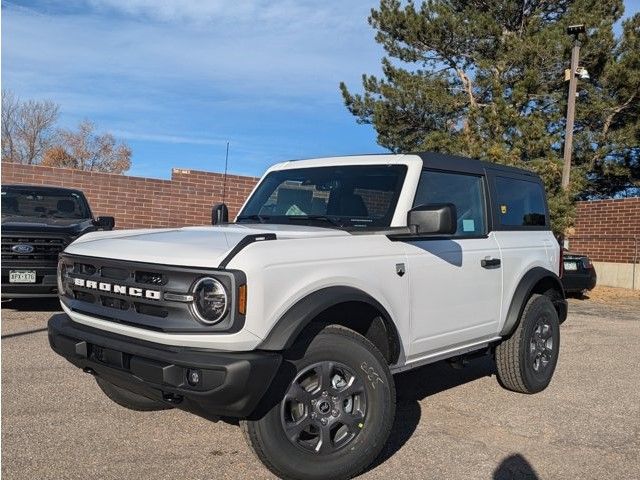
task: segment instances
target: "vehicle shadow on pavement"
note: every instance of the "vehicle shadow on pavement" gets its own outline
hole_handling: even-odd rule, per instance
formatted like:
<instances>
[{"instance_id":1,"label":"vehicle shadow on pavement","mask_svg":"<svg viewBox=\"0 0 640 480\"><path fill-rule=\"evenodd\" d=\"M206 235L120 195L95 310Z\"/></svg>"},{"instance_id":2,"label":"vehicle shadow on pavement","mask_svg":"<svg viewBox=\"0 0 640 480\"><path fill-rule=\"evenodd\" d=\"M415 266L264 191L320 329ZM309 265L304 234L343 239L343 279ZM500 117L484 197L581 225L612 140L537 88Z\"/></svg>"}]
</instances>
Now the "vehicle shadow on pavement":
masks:
<instances>
[{"instance_id":1,"label":"vehicle shadow on pavement","mask_svg":"<svg viewBox=\"0 0 640 480\"><path fill-rule=\"evenodd\" d=\"M514 454L504 459L496 469L493 474L493 480L539 480L540 477L530 463L520 454Z\"/></svg>"},{"instance_id":2,"label":"vehicle shadow on pavement","mask_svg":"<svg viewBox=\"0 0 640 480\"><path fill-rule=\"evenodd\" d=\"M9 334L3 335L0 337L2 340L12 338L39 333L47 331L47 327L43 328L42 328L25 331Z\"/></svg>"},{"instance_id":3,"label":"vehicle shadow on pavement","mask_svg":"<svg viewBox=\"0 0 640 480\"><path fill-rule=\"evenodd\" d=\"M439 362L399 374L395 376L397 402L395 419L389 439L384 448L376 460L367 470L371 470L385 462L401 449L414 433L421 419L421 410L419 402L425 398L438 393L473 381L491 375L495 374L495 365L491 357L487 356L474 359L463 369L454 369L445 361Z\"/></svg>"},{"instance_id":4,"label":"vehicle shadow on pavement","mask_svg":"<svg viewBox=\"0 0 640 480\"><path fill-rule=\"evenodd\" d=\"M60 303L58 297L52 297L50 298L46 297L44 298L24 298L5 300L2 301L2 309L9 309L24 312L30 311L35 312L42 312L49 311L53 313L61 311Z\"/></svg>"},{"instance_id":5,"label":"vehicle shadow on pavement","mask_svg":"<svg viewBox=\"0 0 640 480\"><path fill-rule=\"evenodd\" d=\"M589 293L579 292L566 292L566 298L571 298L579 300L589 300L590 298L588 294Z\"/></svg>"}]
</instances>

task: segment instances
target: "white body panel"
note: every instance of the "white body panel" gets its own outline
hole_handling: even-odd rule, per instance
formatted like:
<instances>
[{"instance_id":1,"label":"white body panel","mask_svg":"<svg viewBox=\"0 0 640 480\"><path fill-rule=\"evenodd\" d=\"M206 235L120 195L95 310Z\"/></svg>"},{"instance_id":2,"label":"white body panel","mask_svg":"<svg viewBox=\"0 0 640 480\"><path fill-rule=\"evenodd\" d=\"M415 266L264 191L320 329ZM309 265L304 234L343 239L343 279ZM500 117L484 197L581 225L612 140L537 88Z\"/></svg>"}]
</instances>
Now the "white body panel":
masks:
<instances>
[{"instance_id":1,"label":"white body panel","mask_svg":"<svg viewBox=\"0 0 640 480\"><path fill-rule=\"evenodd\" d=\"M502 301L502 316L505 317L515 291L523 276L532 268L541 267L551 271L557 275L559 274L559 246L551 231L498 231L494 233L499 246L502 258L502 266L501 270L503 286Z\"/></svg>"},{"instance_id":2,"label":"white body panel","mask_svg":"<svg viewBox=\"0 0 640 480\"><path fill-rule=\"evenodd\" d=\"M165 333L143 328L138 328L93 317L69 310L65 305L61 304L64 311L75 322L117 334L129 336L142 340L165 345L184 346L198 348L207 348L222 351L247 351L255 349L261 340L245 328L235 334L215 335Z\"/></svg>"},{"instance_id":3,"label":"white body panel","mask_svg":"<svg viewBox=\"0 0 640 480\"><path fill-rule=\"evenodd\" d=\"M493 233L486 238L447 240L426 240L405 242L408 259L407 272L410 279L412 348L408 360L417 359L428 353L479 340L494 337L500 321L501 293L501 268L486 269L480 265L483 258L500 258L500 252Z\"/></svg>"},{"instance_id":4,"label":"white body panel","mask_svg":"<svg viewBox=\"0 0 640 480\"><path fill-rule=\"evenodd\" d=\"M275 233L279 239L305 238L310 236L319 237L331 237L350 236L347 232L340 230L305 226L228 224L209 227L205 226L170 229L126 230L110 232L93 232L81 237L66 248L65 252L70 254L168 265L216 268L238 242L248 235L267 233Z\"/></svg>"},{"instance_id":5,"label":"white body panel","mask_svg":"<svg viewBox=\"0 0 640 480\"><path fill-rule=\"evenodd\" d=\"M410 340L408 303L409 299L409 281L407 276L400 277L396 273L396 264L406 262L403 244L390 241L385 235L350 235L337 241L321 238L310 238L303 240L287 240L257 243L248 247L230 262L229 267L246 272L248 285L247 328L260 338L266 337L281 316L294 304L312 292L331 286L348 286L361 290L377 300L394 320L402 341L404 352L409 348Z\"/></svg>"}]
</instances>

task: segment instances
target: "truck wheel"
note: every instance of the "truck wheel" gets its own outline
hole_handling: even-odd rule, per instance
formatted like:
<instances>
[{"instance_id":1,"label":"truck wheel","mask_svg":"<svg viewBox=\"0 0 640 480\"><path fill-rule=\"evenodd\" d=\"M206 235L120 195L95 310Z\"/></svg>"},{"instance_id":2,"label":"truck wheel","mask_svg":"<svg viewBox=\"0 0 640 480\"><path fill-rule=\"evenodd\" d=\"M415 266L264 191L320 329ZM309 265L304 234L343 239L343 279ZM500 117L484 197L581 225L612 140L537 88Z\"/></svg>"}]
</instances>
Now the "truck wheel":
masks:
<instances>
[{"instance_id":1,"label":"truck wheel","mask_svg":"<svg viewBox=\"0 0 640 480\"><path fill-rule=\"evenodd\" d=\"M338 326L330 326L325 328L312 339L301 358L289 360L295 371L282 400L258 420L241 422L245 438L259 459L278 477L289 479L336 479L351 478L373 462L387 441L395 415L395 386L385 359L375 346L364 337L349 329Z\"/></svg>"},{"instance_id":2,"label":"truck wheel","mask_svg":"<svg viewBox=\"0 0 640 480\"><path fill-rule=\"evenodd\" d=\"M99 377L96 377L96 381L101 390L105 393L108 398L119 405L128 409L138 411L152 411L170 409L172 407L160 402L148 398L128 391L117 386Z\"/></svg>"},{"instance_id":3,"label":"truck wheel","mask_svg":"<svg viewBox=\"0 0 640 480\"><path fill-rule=\"evenodd\" d=\"M559 356L560 337L558 316L551 300L545 295L534 294L528 301L524 309L519 323L516 329L510 337L504 340L496 347L495 356L498 380L502 386L509 390L522 393L536 393L545 389L551 381Z\"/></svg>"}]
</instances>

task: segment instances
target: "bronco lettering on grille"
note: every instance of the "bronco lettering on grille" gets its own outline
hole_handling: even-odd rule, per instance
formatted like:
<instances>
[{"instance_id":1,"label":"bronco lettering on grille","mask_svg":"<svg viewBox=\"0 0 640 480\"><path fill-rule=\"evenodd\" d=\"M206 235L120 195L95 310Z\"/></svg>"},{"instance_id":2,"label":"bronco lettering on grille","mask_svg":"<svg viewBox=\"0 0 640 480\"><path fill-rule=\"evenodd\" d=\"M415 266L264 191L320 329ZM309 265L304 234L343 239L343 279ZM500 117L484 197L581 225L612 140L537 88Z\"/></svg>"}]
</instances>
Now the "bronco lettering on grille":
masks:
<instances>
[{"instance_id":1,"label":"bronco lettering on grille","mask_svg":"<svg viewBox=\"0 0 640 480\"><path fill-rule=\"evenodd\" d=\"M105 282L98 282L91 280L87 280L80 278L74 278L74 285L76 286L107 292L111 292L124 295L155 300L161 300L161 292L157 290L146 289L121 285L113 284Z\"/></svg>"}]
</instances>

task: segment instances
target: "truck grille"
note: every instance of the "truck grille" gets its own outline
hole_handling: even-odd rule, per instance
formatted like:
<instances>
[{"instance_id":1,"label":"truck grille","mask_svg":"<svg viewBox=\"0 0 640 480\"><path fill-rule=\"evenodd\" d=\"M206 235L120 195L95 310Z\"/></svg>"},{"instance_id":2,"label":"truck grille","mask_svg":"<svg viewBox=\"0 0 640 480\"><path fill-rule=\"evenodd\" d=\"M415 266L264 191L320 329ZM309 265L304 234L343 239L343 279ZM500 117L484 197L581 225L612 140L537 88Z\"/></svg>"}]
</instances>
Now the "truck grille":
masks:
<instances>
[{"instance_id":1,"label":"truck grille","mask_svg":"<svg viewBox=\"0 0 640 480\"><path fill-rule=\"evenodd\" d=\"M2 236L1 247L1 251L2 261L34 261L39 260L54 263L57 261L59 253L63 251L66 246L69 242L69 239L65 237L45 237L23 236ZM24 245L32 247L32 251L27 253L21 252L14 249L18 245Z\"/></svg>"}]
</instances>

